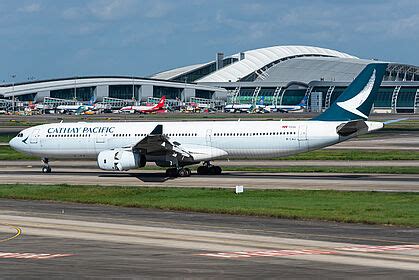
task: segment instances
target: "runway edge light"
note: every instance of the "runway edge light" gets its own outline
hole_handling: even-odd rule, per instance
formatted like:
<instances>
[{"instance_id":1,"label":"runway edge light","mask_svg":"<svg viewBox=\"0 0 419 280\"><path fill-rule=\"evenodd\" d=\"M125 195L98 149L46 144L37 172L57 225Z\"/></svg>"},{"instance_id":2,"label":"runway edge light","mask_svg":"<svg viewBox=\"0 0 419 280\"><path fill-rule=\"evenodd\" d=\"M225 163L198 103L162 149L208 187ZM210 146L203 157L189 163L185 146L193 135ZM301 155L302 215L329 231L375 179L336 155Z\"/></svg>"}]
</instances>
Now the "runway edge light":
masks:
<instances>
[{"instance_id":1,"label":"runway edge light","mask_svg":"<svg viewBox=\"0 0 419 280\"><path fill-rule=\"evenodd\" d=\"M245 192L244 191L244 187L241 185L237 185L235 188L235 193L238 194Z\"/></svg>"}]
</instances>

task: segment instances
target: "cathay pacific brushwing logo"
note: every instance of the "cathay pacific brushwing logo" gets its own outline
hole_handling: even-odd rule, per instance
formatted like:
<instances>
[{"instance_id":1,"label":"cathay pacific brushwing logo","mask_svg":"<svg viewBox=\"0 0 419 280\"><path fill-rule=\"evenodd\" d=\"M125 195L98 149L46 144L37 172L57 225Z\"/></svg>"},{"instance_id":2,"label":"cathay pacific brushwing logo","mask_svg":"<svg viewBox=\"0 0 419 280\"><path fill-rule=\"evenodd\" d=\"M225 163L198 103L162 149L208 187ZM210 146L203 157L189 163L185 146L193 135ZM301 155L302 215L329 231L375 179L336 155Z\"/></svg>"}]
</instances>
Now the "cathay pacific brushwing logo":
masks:
<instances>
[{"instance_id":1,"label":"cathay pacific brushwing logo","mask_svg":"<svg viewBox=\"0 0 419 280\"><path fill-rule=\"evenodd\" d=\"M357 95L350 99L342 102L337 102L337 105L346 110L354 114L364 118L366 119L369 117L365 115L365 114L358 110L358 109L368 98L373 88L376 77L376 72L375 68L368 82L365 86Z\"/></svg>"}]
</instances>

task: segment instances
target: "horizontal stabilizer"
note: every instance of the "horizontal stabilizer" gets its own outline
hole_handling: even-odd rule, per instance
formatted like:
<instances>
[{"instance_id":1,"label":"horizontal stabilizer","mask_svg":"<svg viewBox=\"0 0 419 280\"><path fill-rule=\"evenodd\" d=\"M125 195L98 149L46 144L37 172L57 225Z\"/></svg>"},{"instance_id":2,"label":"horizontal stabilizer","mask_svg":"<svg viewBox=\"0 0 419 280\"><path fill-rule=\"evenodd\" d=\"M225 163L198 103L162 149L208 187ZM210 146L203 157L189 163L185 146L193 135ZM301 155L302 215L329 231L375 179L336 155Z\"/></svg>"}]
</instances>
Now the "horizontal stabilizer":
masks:
<instances>
[{"instance_id":1,"label":"horizontal stabilizer","mask_svg":"<svg viewBox=\"0 0 419 280\"><path fill-rule=\"evenodd\" d=\"M399 122L401 121L408 120L408 118L400 118L402 119L390 120L385 122L382 124L386 125Z\"/></svg>"},{"instance_id":2,"label":"horizontal stabilizer","mask_svg":"<svg viewBox=\"0 0 419 280\"><path fill-rule=\"evenodd\" d=\"M355 133L358 133L362 131L367 132L368 130L368 125L362 120L356 120L358 121L353 121L341 124L336 129L337 133L341 136L347 136L351 135Z\"/></svg>"}]
</instances>

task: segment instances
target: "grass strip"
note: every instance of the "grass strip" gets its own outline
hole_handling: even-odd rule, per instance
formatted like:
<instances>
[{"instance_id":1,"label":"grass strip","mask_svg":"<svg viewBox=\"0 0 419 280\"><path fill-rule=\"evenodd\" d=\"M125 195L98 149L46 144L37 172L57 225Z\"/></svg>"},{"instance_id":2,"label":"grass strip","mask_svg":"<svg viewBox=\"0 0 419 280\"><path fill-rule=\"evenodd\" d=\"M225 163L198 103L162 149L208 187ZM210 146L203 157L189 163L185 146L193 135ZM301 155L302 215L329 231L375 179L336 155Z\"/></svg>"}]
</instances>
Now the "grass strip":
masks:
<instances>
[{"instance_id":1,"label":"grass strip","mask_svg":"<svg viewBox=\"0 0 419 280\"><path fill-rule=\"evenodd\" d=\"M323 150L318 150L300 154L299 155L282 158L278 158L278 160L363 160L367 161L378 160L419 160L419 151L401 150L369 150L341 149L321 149Z\"/></svg>"},{"instance_id":2,"label":"grass strip","mask_svg":"<svg viewBox=\"0 0 419 280\"><path fill-rule=\"evenodd\" d=\"M5 146L0 146L0 160L39 160L39 158L37 157L33 157L16 151L11 148L11 147L7 145Z\"/></svg>"},{"instance_id":3,"label":"grass strip","mask_svg":"<svg viewBox=\"0 0 419 280\"><path fill-rule=\"evenodd\" d=\"M419 194L415 193L352 192L344 191L332 191L284 190L246 190L243 194L235 195L232 189L176 188L148 188L126 187L77 186L59 185L8 185L0 184L0 198L42 200L98 204L131 207L152 208L161 209L256 216L264 216L294 219L307 219L357 223L398 225L419 227Z\"/></svg>"},{"instance_id":4,"label":"grass strip","mask_svg":"<svg viewBox=\"0 0 419 280\"><path fill-rule=\"evenodd\" d=\"M8 143L12 138L16 136L17 132L16 134L0 134L0 143Z\"/></svg>"}]
</instances>

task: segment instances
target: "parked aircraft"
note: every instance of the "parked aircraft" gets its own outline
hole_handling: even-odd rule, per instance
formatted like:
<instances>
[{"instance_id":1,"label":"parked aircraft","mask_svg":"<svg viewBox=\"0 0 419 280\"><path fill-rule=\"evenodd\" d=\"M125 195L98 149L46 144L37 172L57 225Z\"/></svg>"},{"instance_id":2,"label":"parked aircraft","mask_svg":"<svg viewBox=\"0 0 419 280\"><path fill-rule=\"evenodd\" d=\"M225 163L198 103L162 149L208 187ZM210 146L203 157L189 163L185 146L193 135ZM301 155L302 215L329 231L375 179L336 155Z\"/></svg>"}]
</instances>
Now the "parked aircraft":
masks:
<instances>
[{"instance_id":1,"label":"parked aircraft","mask_svg":"<svg viewBox=\"0 0 419 280\"><path fill-rule=\"evenodd\" d=\"M165 102L166 98L165 96L162 96L160 100L157 104L150 106L127 106L120 109L120 111L125 112L140 113L145 114L154 112L163 111L164 109Z\"/></svg>"},{"instance_id":2,"label":"parked aircraft","mask_svg":"<svg viewBox=\"0 0 419 280\"><path fill-rule=\"evenodd\" d=\"M305 95L298 105L274 105L266 106L265 109L271 112L282 112L286 113L296 111L301 111L305 108L307 107L307 101L308 97L306 96Z\"/></svg>"},{"instance_id":3,"label":"parked aircraft","mask_svg":"<svg viewBox=\"0 0 419 280\"><path fill-rule=\"evenodd\" d=\"M150 122L64 123L47 124L25 129L10 141L10 146L16 150L42 158L44 163L43 172L48 173L52 171L48 159L75 158L87 158L96 159L99 167L104 170L123 171L144 167L147 162L153 162L162 167L167 167L167 176L190 176L191 172L187 166L204 162L198 169L198 174L221 174L221 167L210 164L213 160L223 158L249 158L282 157L319 149L350 139L356 136L383 128L384 123L367 121L374 100L388 65L379 63L370 63L326 111L313 119L305 121L231 121Z\"/></svg>"}]
</instances>

